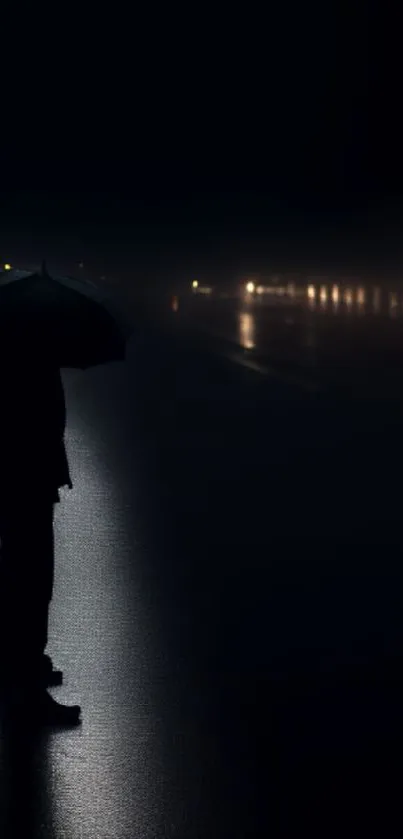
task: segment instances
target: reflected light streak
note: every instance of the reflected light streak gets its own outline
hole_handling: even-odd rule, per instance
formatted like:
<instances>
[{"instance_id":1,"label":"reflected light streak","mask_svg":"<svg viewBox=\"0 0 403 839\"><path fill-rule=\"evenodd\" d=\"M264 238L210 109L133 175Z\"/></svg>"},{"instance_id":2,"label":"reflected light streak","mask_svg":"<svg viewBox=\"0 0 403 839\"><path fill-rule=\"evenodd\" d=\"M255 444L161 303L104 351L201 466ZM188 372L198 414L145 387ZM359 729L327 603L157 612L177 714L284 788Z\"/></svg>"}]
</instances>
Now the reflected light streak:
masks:
<instances>
[{"instance_id":1,"label":"reflected light streak","mask_svg":"<svg viewBox=\"0 0 403 839\"><path fill-rule=\"evenodd\" d=\"M327 289L325 286L322 286L320 290L320 300L322 304L326 304L328 298Z\"/></svg>"},{"instance_id":2,"label":"reflected light streak","mask_svg":"<svg viewBox=\"0 0 403 839\"><path fill-rule=\"evenodd\" d=\"M389 308L392 310L398 307L398 297L396 293L394 292L390 292L389 297Z\"/></svg>"},{"instance_id":3,"label":"reflected light streak","mask_svg":"<svg viewBox=\"0 0 403 839\"><path fill-rule=\"evenodd\" d=\"M353 304L353 294L352 289L346 289L344 293L344 301L346 304L349 310L350 310Z\"/></svg>"},{"instance_id":4,"label":"reflected light streak","mask_svg":"<svg viewBox=\"0 0 403 839\"><path fill-rule=\"evenodd\" d=\"M307 295L310 300L315 300L316 296L316 290L314 285L309 285L307 289Z\"/></svg>"},{"instance_id":5,"label":"reflected light streak","mask_svg":"<svg viewBox=\"0 0 403 839\"><path fill-rule=\"evenodd\" d=\"M357 302L359 306L361 306L365 305L366 296L365 294L365 290L363 287L359 287L357 291Z\"/></svg>"},{"instance_id":6,"label":"reflected light streak","mask_svg":"<svg viewBox=\"0 0 403 839\"><path fill-rule=\"evenodd\" d=\"M76 409L80 402L72 398L67 438L68 455L78 467L76 494L63 500L63 516L56 520L56 531L63 540L70 573L60 576L61 596L58 602L58 625L61 633L52 639L57 660L63 659L67 649L65 639L75 637L78 649L84 650L89 639L97 666L90 664L80 686L84 724L63 742L66 751L62 752L61 739L51 733L41 745L41 771L52 822L51 835L60 837L123 836L141 836L155 805L153 790L165 759L158 728L158 717L151 711L154 695L151 687L160 670L153 665L158 659L159 641L145 593L138 555L132 536L135 491L128 482L130 471L114 472L108 462L108 446L119 426L123 451L131 439L127 419L117 423L113 398L103 400L103 415L108 434L94 435L92 431L97 411L96 401L90 396L84 399L85 410ZM118 393L116 378L105 366L104 376L110 394ZM125 675L117 689L115 670L117 660ZM153 757L145 774L144 746ZM84 572L79 560L84 550L88 566ZM110 714L111 696L120 710ZM149 662L150 670L145 680L143 673L144 662ZM158 835L158 826L151 825L150 835ZM73 678L77 664L72 654ZM138 820L138 827L133 825L133 812ZM77 766L82 774L77 784ZM102 608L94 609L95 603L102 604ZM90 457L81 456L84 450Z\"/></svg>"},{"instance_id":7,"label":"reflected light streak","mask_svg":"<svg viewBox=\"0 0 403 839\"><path fill-rule=\"evenodd\" d=\"M334 285L332 289L332 300L335 305L338 305L340 298L340 293L338 285Z\"/></svg>"},{"instance_id":8,"label":"reflected light streak","mask_svg":"<svg viewBox=\"0 0 403 839\"><path fill-rule=\"evenodd\" d=\"M239 319L239 338L241 346L245 349L255 349L255 318L253 314L248 312L241 312Z\"/></svg>"}]
</instances>

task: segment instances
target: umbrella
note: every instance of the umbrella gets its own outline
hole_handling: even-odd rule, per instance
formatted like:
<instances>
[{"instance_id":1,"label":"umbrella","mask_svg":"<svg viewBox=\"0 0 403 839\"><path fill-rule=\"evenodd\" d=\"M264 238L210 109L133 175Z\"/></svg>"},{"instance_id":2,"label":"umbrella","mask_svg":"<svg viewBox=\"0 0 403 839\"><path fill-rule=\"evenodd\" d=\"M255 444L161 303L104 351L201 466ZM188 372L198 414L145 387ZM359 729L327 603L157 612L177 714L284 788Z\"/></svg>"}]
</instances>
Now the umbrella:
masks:
<instances>
[{"instance_id":1,"label":"umbrella","mask_svg":"<svg viewBox=\"0 0 403 839\"><path fill-rule=\"evenodd\" d=\"M0 350L7 355L11 352L50 354L59 367L77 367L83 369L100 364L124 360L126 343L132 331L130 324L113 299L107 293L88 281L59 276L50 277L43 263L41 272L34 273L16 269L0 274Z\"/></svg>"}]
</instances>

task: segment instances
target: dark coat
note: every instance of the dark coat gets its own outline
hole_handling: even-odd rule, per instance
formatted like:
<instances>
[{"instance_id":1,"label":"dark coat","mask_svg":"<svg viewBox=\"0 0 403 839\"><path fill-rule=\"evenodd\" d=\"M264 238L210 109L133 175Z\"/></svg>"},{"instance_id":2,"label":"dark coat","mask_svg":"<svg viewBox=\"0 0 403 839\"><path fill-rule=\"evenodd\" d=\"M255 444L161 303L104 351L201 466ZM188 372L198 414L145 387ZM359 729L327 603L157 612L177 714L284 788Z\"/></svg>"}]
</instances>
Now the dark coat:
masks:
<instances>
[{"instance_id":1,"label":"dark coat","mask_svg":"<svg viewBox=\"0 0 403 839\"><path fill-rule=\"evenodd\" d=\"M0 494L21 493L21 490L50 494L54 501L59 501L58 488L65 486L72 487L64 439L66 423L66 411L63 385L59 368L49 362L43 363L25 357L20 361L0 358Z\"/></svg>"}]
</instances>

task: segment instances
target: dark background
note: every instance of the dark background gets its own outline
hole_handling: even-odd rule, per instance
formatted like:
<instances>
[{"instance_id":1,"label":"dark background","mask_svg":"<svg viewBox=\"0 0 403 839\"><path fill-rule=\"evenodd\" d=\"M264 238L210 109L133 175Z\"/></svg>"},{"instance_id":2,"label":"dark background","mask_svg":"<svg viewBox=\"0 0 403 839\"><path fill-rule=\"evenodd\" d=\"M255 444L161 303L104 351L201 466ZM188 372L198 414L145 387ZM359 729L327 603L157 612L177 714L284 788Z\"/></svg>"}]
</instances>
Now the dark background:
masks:
<instances>
[{"instance_id":1,"label":"dark background","mask_svg":"<svg viewBox=\"0 0 403 839\"><path fill-rule=\"evenodd\" d=\"M22 836L73 828L81 821L104 826L98 835L129 834L204 836L270 835L261 826L278 815L284 835L297 835L290 825L339 820L373 823L378 800L383 829L400 773L401 738L401 500L395 484L401 469L401 293L395 320L329 312L302 308L290 326L286 308L259 315L257 308L218 307L223 341L200 335L182 303L177 317L149 323L141 306L132 308L135 328L126 363L66 375L69 445L74 491L61 512L58 602L54 636L55 664L66 670L66 700L83 704L83 737L45 742L43 755L23 738L4 754L4 812L9 821L25 820ZM2 29L0 260L17 264L47 258L50 268L116 278L139 289L167 290L181 278L212 276L218 283L247 270L310 266L351 270L351 265L398 271L401 264L400 26L373 4L322 2L240 8L189 4L188 10L135 5L124 16L118 6L89 14L59 5L39 24L37 7ZM256 332L256 355L270 375L256 375L239 343L243 331ZM299 389L310 378L319 390Z\"/></svg>"},{"instance_id":2,"label":"dark background","mask_svg":"<svg viewBox=\"0 0 403 839\"><path fill-rule=\"evenodd\" d=\"M39 36L32 39L26 19L27 41L6 40L3 55L5 97L2 129L0 244L1 258L20 263L40 259L44 252L55 266L68 269L83 260L88 273L114 275L141 284L163 285L195 271L223 280L245 270L296 267L350 267L350 263L400 269L402 197L398 22L374 3L286 3L258 12L250 4L237 13L223 7L192 6L192 10L140 9L129 20L119 9L87 18L70 13L62 20L32 21Z\"/></svg>"}]
</instances>

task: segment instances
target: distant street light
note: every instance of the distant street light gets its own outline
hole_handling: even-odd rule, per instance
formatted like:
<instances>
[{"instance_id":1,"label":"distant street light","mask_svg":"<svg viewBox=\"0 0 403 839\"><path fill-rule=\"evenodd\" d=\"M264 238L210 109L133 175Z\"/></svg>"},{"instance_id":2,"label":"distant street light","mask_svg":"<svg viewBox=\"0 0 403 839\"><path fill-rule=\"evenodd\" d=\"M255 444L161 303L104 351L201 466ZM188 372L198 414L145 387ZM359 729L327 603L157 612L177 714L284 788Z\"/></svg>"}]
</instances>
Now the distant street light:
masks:
<instances>
[{"instance_id":1,"label":"distant street light","mask_svg":"<svg viewBox=\"0 0 403 839\"><path fill-rule=\"evenodd\" d=\"M12 268L11 264L7 263L5 263L4 268L5 271L9 271L13 269Z\"/></svg>"},{"instance_id":2,"label":"distant street light","mask_svg":"<svg viewBox=\"0 0 403 839\"><path fill-rule=\"evenodd\" d=\"M199 284L197 280L194 280L192 283L192 287L193 289L197 289Z\"/></svg>"},{"instance_id":3,"label":"distant street light","mask_svg":"<svg viewBox=\"0 0 403 839\"><path fill-rule=\"evenodd\" d=\"M246 291L252 295L255 290L255 284L251 281L247 283L246 287Z\"/></svg>"}]
</instances>

